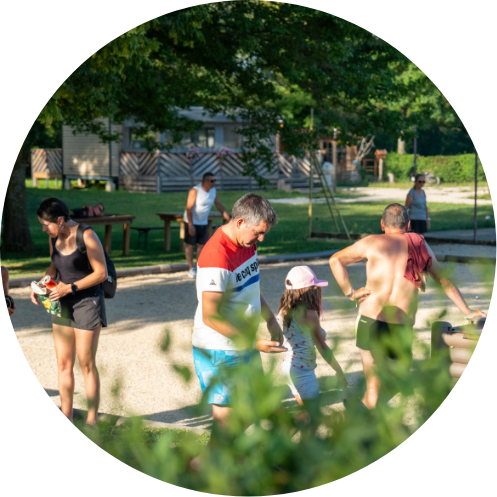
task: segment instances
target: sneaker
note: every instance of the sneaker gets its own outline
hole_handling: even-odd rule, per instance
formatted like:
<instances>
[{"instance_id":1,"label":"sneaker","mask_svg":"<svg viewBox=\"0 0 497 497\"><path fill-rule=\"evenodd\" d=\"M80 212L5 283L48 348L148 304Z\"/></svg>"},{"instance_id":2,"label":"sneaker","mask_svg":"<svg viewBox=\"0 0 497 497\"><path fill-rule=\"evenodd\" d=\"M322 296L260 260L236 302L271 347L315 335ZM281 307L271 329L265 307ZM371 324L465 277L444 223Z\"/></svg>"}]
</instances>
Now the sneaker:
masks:
<instances>
[{"instance_id":1,"label":"sneaker","mask_svg":"<svg viewBox=\"0 0 497 497\"><path fill-rule=\"evenodd\" d=\"M188 272L188 277L194 279L196 278L196 274L197 274L196 268L191 268Z\"/></svg>"}]
</instances>

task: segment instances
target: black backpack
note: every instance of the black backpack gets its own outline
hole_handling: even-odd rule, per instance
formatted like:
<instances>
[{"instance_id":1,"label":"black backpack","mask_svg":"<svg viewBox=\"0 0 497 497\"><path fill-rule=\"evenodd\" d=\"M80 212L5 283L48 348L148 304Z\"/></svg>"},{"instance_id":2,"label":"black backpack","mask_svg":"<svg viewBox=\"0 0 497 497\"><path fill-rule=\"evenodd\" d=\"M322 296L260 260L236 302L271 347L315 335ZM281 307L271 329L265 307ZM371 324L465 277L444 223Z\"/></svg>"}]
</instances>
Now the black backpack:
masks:
<instances>
[{"instance_id":1,"label":"black backpack","mask_svg":"<svg viewBox=\"0 0 497 497\"><path fill-rule=\"evenodd\" d=\"M104 248L104 253L105 257L108 275L108 279L101 284L104 294L104 298L110 299L114 297L116 292L117 286L117 273L114 264L107 253ZM80 223L78 227L76 238L77 247L85 256L87 252L86 246L84 240L84 233L87 229L91 229L91 226L84 223Z\"/></svg>"}]
</instances>

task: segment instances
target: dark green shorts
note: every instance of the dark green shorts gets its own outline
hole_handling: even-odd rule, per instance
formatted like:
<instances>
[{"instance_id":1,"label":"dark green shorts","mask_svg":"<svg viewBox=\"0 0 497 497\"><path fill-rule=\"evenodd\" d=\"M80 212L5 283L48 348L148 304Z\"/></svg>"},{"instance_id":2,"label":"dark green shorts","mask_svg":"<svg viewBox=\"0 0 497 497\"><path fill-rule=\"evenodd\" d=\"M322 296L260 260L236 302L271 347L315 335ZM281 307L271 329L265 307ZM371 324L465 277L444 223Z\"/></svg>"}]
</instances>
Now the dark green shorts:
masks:
<instances>
[{"instance_id":1,"label":"dark green shorts","mask_svg":"<svg viewBox=\"0 0 497 497\"><path fill-rule=\"evenodd\" d=\"M359 314L356 323L356 343L357 347L363 350L370 350L374 356L381 354L382 357L387 357L391 359L412 358L412 346L414 334L413 327L402 324L395 324L379 321L363 316Z\"/></svg>"}]
</instances>

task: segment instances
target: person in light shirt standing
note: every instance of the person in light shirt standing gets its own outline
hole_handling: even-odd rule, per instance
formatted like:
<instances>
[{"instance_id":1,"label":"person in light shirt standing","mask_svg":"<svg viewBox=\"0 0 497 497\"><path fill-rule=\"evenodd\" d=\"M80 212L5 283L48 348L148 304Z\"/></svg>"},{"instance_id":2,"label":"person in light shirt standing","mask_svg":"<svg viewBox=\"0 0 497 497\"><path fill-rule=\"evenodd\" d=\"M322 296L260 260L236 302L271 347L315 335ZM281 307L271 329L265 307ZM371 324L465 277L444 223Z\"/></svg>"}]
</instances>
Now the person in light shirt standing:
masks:
<instances>
[{"instance_id":1,"label":"person in light shirt standing","mask_svg":"<svg viewBox=\"0 0 497 497\"><path fill-rule=\"evenodd\" d=\"M193 187L189 192L184 216L184 220L188 225L188 229L185 235L186 248L185 253L189 268L188 276L195 279L197 271L193 263L193 254L195 246L197 245L197 251L196 255L198 260L203 247L208 240L208 234L207 230L208 218L212 206L214 203L219 211L228 222L230 220L230 216L220 201L217 194L215 186L216 180L213 173L207 171L203 176L202 183Z\"/></svg>"},{"instance_id":2,"label":"person in light shirt standing","mask_svg":"<svg viewBox=\"0 0 497 497\"><path fill-rule=\"evenodd\" d=\"M414 232L421 235L430 230L430 222L425 191L423 190L426 180L424 174L417 174L415 178L415 186L409 192L406 198L405 207L409 210L410 226L411 226L410 231Z\"/></svg>"}]
</instances>

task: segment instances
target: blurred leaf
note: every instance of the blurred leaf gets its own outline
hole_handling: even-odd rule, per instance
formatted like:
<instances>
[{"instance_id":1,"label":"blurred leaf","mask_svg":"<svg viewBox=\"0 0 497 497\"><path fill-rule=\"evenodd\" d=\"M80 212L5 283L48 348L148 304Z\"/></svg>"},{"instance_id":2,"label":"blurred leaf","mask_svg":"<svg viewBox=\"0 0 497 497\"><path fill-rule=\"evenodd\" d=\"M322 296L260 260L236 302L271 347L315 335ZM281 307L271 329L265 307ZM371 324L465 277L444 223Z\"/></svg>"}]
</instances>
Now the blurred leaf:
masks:
<instances>
[{"instance_id":1,"label":"blurred leaf","mask_svg":"<svg viewBox=\"0 0 497 497\"><path fill-rule=\"evenodd\" d=\"M180 375L181 375L184 381L188 383L191 379L192 375L190 370L188 367L184 366L173 365L174 370Z\"/></svg>"},{"instance_id":2,"label":"blurred leaf","mask_svg":"<svg viewBox=\"0 0 497 497\"><path fill-rule=\"evenodd\" d=\"M164 353L168 351L171 344L171 335L169 330L165 329L162 333L160 339L160 350Z\"/></svg>"},{"instance_id":3,"label":"blurred leaf","mask_svg":"<svg viewBox=\"0 0 497 497\"><path fill-rule=\"evenodd\" d=\"M112 397L117 398L119 397L122 389L123 384L123 380L121 377L117 377L119 378L115 379L111 387L111 393Z\"/></svg>"}]
</instances>

